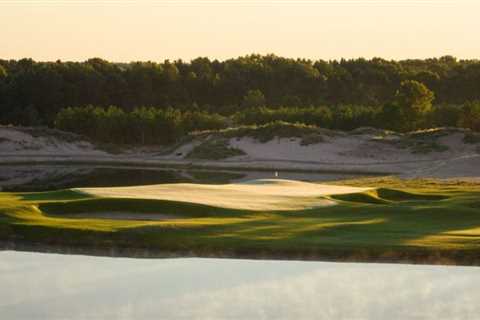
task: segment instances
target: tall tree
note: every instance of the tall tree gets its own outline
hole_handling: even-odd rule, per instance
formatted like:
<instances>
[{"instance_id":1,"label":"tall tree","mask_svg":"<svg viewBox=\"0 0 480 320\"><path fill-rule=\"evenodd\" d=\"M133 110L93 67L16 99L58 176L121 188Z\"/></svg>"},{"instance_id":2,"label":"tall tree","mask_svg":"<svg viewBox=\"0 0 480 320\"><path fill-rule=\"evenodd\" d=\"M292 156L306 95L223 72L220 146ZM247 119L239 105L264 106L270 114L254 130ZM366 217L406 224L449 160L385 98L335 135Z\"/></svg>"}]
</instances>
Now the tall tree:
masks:
<instances>
[{"instance_id":1,"label":"tall tree","mask_svg":"<svg viewBox=\"0 0 480 320\"><path fill-rule=\"evenodd\" d=\"M246 108L251 108L262 107L266 105L266 100L264 95L261 90L255 89L257 90L249 90L245 95L243 99L243 106Z\"/></svg>"},{"instance_id":2,"label":"tall tree","mask_svg":"<svg viewBox=\"0 0 480 320\"><path fill-rule=\"evenodd\" d=\"M468 102L463 108L459 121L459 125L463 127L468 128L475 131L480 131L480 101L477 101L473 102Z\"/></svg>"},{"instance_id":3,"label":"tall tree","mask_svg":"<svg viewBox=\"0 0 480 320\"><path fill-rule=\"evenodd\" d=\"M399 124L399 129L408 130L417 129L425 119L426 114L432 109L432 103L434 99L434 93L427 88L424 84L414 80L408 80L402 82L394 98L394 104L398 109L398 116L397 120Z\"/></svg>"},{"instance_id":4,"label":"tall tree","mask_svg":"<svg viewBox=\"0 0 480 320\"><path fill-rule=\"evenodd\" d=\"M4 122L6 119L7 108L6 103L6 83L7 73L5 69L0 65L0 123Z\"/></svg>"}]
</instances>

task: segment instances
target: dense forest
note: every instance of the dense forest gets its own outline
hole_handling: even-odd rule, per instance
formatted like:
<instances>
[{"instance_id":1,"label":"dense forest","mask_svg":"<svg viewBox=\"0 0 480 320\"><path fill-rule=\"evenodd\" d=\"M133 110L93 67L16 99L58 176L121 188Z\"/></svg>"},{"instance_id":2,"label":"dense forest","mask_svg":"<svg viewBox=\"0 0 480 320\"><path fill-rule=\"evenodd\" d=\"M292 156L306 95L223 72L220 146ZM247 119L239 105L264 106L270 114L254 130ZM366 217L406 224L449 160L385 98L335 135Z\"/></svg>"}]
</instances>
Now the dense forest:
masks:
<instances>
[{"instance_id":1,"label":"dense forest","mask_svg":"<svg viewBox=\"0 0 480 320\"><path fill-rule=\"evenodd\" d=\"M15 60L0 60L0 124L55 126L110 141L116 137L115 130L131 129L131 136L119 138L122 142L149 141L145 136L168 132L172 138L165 137L160 143L166 143L189 131L221 128L232 123L256 125L274 121L297 122L330 128L348 130L362 125L406 131L432 126L463 126L476 130L480 129L480 81L480 60L461 60L448 56L436 59L418 60L388 61L380 58L330 61L281 58L274 55L250 55L224 61L198 58L189 62L182 61L113 63L97 58L82 62L36 62L30 59ZM111 126L110 133L102 132L106 126ZM90 123L81 123L80 119L89 119ZM98 128L85 128L89 125Z\"/></svg>"}]
</instances>

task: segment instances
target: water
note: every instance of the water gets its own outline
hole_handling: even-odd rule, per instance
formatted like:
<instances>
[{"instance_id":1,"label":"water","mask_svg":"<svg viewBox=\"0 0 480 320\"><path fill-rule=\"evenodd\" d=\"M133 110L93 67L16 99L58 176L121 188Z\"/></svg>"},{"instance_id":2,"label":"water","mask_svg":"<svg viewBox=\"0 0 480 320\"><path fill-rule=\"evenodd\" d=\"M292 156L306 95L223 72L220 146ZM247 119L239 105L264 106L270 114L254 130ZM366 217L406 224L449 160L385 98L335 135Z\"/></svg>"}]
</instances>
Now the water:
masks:
<instances>
[{"instance_id":1,"label":"water","mask_svg":"<svg viewBox=\"0 0 480 320\"><path fill-rule=\"evenodd\" d=\"M218 184L265 178L275 178L275 171L255 171L180 169L145 167L137 168L133 167L111 166L65 165L10 165L8 166L0 166L0 190L7 191L44 191L78 187L106 187L142 185L166 183L213 183ZM306 181L330 181L358 177L358 175L348 174L320 173L306 173L284 172L280 171L278 178Z\"/></svg>"},{"instance_id":2,"label":"water","mask_svg":"<svg viewBox=\"0 0 480 320\"><path fill-rule=\"evenodd\" d=\"M205 259L151 259L147 260L14 252L4 251L0 253L0 314L3 319L283 319L477 319L480 312L480 268L473 267L419 266L411 265L324 263L320 262L266 261Z\"/></svg>"}]
</instances>

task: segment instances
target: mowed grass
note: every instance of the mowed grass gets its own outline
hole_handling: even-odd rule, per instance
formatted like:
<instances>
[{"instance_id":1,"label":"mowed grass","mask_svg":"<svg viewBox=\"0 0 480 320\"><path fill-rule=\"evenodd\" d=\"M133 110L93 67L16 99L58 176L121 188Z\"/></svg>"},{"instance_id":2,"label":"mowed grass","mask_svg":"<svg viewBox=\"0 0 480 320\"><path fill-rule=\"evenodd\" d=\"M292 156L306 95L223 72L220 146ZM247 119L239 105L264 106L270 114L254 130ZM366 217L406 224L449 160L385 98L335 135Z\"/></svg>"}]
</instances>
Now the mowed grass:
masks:
<instances>
[{"instance_id":1,"label":"mowed grass","mask_svg":"<svg viewBox=\"0 0 480 320\"><path fill-rule=\"evenodd\" d=\"M336 204L316 207L306 207L301 210L247 210L188 202L188 193L184 195L185 201L135 198L111 198L70 190L41 193L0 193L0 239L4 240L75 246L143 248L173 252L183 252L187 251L221 255L225 252L246 253L250 256L265 253L287 257L311 255L321 257L329 254L334 255L373 252L377 254L404 255L409 252L457 252L480 256L480 184L466 182L427 180L401 180L389 178L342 181L342 185L371 188L360 192L318 196L322 201L327 200ZM95 212L124 212L174 215L174 219L156 221L95 219ZM91 213L91 217L76 218L75 213ZM298 199L289 197L292 202ZM298 203L305 203L303 198Z\"/></svg>"}]
</instances>

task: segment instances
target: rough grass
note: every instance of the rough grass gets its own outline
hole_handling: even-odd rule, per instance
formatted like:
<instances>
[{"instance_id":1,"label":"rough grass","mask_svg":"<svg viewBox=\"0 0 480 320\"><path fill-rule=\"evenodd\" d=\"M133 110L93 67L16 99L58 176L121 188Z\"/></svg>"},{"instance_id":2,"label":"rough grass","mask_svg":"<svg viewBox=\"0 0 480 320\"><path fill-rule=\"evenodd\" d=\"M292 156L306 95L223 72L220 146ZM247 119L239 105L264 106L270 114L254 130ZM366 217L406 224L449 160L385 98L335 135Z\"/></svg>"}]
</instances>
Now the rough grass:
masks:
<instances>
[{"instance_id":1,"label":"rough grass","mask_svg":"<svg viewBox=\"0 0 480 320\"><path fill-rule=\"evenodd\" d=\"M291 211L260 211L238 210L167 201L136 199L107 199L100 197L86 197L76 192L63 191L56 193L28 194L0 193L0 239L49 245L54 244L75 247L80 246L96 248L138 248L212 256L233 252L233 256L268 256L330 259L347 255L354 256L361 260L386 257L392 261L410 261L416 254L423 263L427 256L436 258L427 262L444 263L443 257L447 256L459 263L480 264L480 185L476 182L425 180L404 180L388 178L371 178L342 181L344 185L376 188L357 193L330 196L338 205ZM168 210L185 219L165 221L139 221L68 218L68 213L77 210L97 210L101 208L115 211L128 209L153 213Z\"/></svg>"},{"instance_id":2,"label":"rough grass","mask_svg":"<svg viewBox=\"0 0 480 320\"><path fill-rule=\"evenodd\" d=\"M187 154L186 158L196 159L213 160L219 160L241 155L245 155L244 151L240 149L231 147L227 139L210 139L206 141L195 147Z\"/></svg>"},{"instance_id":3,"label":"rough grass","mask_svg":"<svg viewBox=\"0 0 480 320\"><path fill-rule=\"evenodd\" d=\"M377 141L386 143L391 144L401 149L408 149L414 154L426 154L434 152L444 152L449 150L449 147L438 142L439 138L446 136L452 132L451 130L443 129L431 129L433 130L418 131L405 134L399 135L394 139L374 139Z\"/></svg>"},{"instance_id":4,"label":"rough grass","mask_svg":"<svg viewBox=\"0 0 480 320\"><path fill-rule=\"evenodd\" d=\"M447 136L454 133L463 133L464 130L453 128L440 128L403 133L397 133L390 131L371 128L361 128L347 132L326 129L315 126L298 123L292 123L277 121L263 125L258 125L242 126L214 131L206 131L194 134L196 138L207 138L207 141L198 147L193 155L198 158L211 159L222 159L233 155L237 155L234 150L230 150L227 141L234 138L252 138L262 143L268 142L276 138L294 138L299 139L299 143L304 146L321 143L332 137L341 137L351 135L353 136L367 134L376 136L372 140L378 142L388 143L400 149L407 149L414 154L427 154L435 152L444 152L449 150L449 147L439 142L439 138Z\"/></svg>"},{"instance_id":5,"label":"rough grass","mask_svg":"<svg viewBox=\"0 0 480 320\"><path fill-rule=\"evenodd\" d=\"M412 153L417 154L426 154L434 152L444 152L449 150L449 147L445 145L440 144L436 142L413 142L410 146Z\"/></svg>"},{"instance_id":6,"label":"rough grass","mask_svg":"<svg viewBox=\"0 0 480 320\"><path fill-rule=\"evenodd\" d=\"M314 144L318 144L321 143L325 141L325 139L321 134L315 133L310 133L312 134L303 135L299 145L306 146Z\"/></svg>"},{"instance_id":7,"label":"rough grass","mask_svg":"<svg viewBox=\"0 0 480 320\"><path fill-rule=\"evenodd\" d=\"M242 126L215 131L210 131L197 134L200 135L208 135L214 133L221 137L228 139L248 137L263 143L273 140L275 138L299 138L302 145L306 145L324 142L325 137L343 135L343 133L321 128L314 126L296 123L290 123L279 121L274 122L263 125L256 125Z\"/></svg>"},{"instance_id":8,"label":"rough grass","mask_svg":"<svg viewBox=\"0 0 480 320\"><path fill-rule=\"evenodd\" d=\"M465 133L463 141L468 144L479 144L480 142L480 133L472 132L469 132Z\"/></svg>"}]
</instances>

